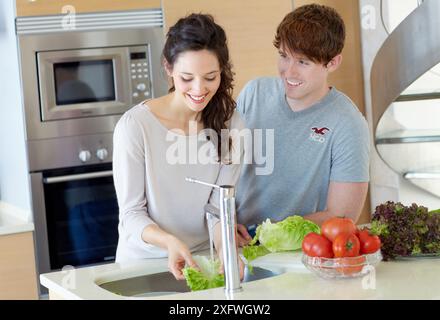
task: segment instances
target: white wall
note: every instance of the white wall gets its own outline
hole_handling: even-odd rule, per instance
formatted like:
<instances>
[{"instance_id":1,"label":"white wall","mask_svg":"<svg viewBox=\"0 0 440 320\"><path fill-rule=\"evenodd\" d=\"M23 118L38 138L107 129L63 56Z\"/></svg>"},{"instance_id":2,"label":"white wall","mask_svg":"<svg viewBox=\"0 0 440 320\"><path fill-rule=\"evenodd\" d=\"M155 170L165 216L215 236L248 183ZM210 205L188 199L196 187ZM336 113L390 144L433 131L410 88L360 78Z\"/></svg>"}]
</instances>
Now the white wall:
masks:
<instances>
[{"instance_id":1,"label":"white wall","mask_svg":"<svg viewBox=\"0 0 440 320\"><path fill-rule=\"evenodd\" d=\"M387 36L385 30L381 24L380 11L380 0L360 0L361 20L361 34L362 56L364 74L365 96L366 115L369 124L372 144L374 143L374 139L372 129L372 110L370 76L371 67L377 53ZM398 201L399 191L399 176L385 164L379 156L373 144L371 149L370 172L370 198L372 211L379 204L389 200L394 201Z\"/></svg>"},{"instance_id":2,"label":"white wall","mask_svg":"<svg viewBox=\"0 0 440 320\"><path fill-rule=\"evenodd\" d=\"M15 12L15 1L10 0L2 1L0 3L0 201L4 201L24 210L30 210L31 206L30 197L30 188L28 178L28 169L25 144L25 129L23 114L19 70L17 47L14 22Z\"/></svg>"},{"instance_id":3,"label":"white wall","mask_svg":"<svg viewBox=\"0 0 440 320\"><path fill-rule=\"evenodd\" d=\"M367 116L370 126L372 131L372 112L370 77L371 66L378 51L387 37L387 31L390 32L410 13L414 10L421 1L417 0L359 0L361 12L361 30L365 91L365 100ZM385 164L379 156L374 147L372 148L370 189L371 195L371 206L373 211L376 206L388 200L401 202L408 205L414 202L420 205L426 206L430 209L435 209L440 208L440 198L437 197L417 187L394 172ZM405 106L404 108L392 108L387 110L386 115L389 121L393 121L395 126L412 128L420 123L420 119L416 118L417 112ZM433 83L431 79L439 79L431 74L426 81L416 83L410 89L416 89L422 86L428 86ZM433 123L438 123L435 117L432 117ZM373 132L371 131L372 142L374 141ZM382 24L381 11L383 20L385 26ZM440 81L436 87L440 87Z\"/></svg>"}]
</instances>

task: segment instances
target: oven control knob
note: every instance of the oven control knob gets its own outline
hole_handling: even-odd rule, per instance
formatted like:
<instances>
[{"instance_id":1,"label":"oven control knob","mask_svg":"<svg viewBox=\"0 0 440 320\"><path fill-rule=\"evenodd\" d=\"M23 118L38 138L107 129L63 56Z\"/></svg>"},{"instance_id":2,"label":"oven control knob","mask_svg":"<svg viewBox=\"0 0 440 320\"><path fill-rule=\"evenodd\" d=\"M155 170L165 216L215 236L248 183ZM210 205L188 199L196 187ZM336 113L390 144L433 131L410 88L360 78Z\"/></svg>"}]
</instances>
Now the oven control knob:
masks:
<instances>
[{"instance_id":1,"label":"oven control knob","mask_svg":"<svg viewBox=\"0 0 440 320\"><path fill-rule=\"evenodd\" d=\"M97 158L101 160L101 161L105 160L108 156L108 152L107 149L103 148L99 149L98 149L96 153Z\"/></svg>"},{"instance_id":2,"label":"oven control knob","mask_svg":"<svg viewBox=\"0 0 440 320\"><path fill-rule=\"evenodd\" d=\"M90 151L86 150L81 150L79 154L79 158L82 162L86 162L90 160L91 159L91 155Z\"/></svg>"},{"instance_id":3,"label":"oven control knob","mask_svg":"<svg viewBox=\"0 0 440 320\"><path fill-rule=\"evenodd\" d=\"M136 86L137 90L141 91L145 91L146 90L146 86L145 83L140 83Z\"/></svg>"}]
</instances>

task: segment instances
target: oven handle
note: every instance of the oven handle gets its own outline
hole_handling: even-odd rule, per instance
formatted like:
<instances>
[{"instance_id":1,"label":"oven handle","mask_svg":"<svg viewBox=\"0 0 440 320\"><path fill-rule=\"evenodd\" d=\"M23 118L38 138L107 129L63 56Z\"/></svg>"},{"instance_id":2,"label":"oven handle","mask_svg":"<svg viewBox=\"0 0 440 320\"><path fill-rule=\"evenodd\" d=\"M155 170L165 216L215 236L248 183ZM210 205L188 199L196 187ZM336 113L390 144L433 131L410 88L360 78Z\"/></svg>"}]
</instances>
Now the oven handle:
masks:
<instances>
[{"instance_id":1,"label":"oven handle","mask_svg":"<svg viewBox=\"0 0 440 320\"><path fill-rule=\"evenodd\" d=\"M97 178L108 177L113 175L113 171L111 170L106 170L108 171L103 171L91 173L77 174L62 176L56 177L52 177L44 178L43 181L45 184L49 184L65 182L72 181L88 179L93 179Z\"/></svg>"}]
</instances>

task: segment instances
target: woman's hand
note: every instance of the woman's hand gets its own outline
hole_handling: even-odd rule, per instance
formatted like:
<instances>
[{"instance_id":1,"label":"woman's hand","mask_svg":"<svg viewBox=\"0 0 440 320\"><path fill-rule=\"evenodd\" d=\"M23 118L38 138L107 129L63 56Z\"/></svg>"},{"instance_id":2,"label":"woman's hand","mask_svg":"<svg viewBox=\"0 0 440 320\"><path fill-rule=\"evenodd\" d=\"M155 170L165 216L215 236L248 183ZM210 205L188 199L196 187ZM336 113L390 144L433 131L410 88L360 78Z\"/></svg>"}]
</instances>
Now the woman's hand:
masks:
<instances>
[{"instance_id":1,"label":"woman's hand","mask_svg":"<svg viewBox=\"0 0 440 320\"><path fill-rule=\"evenodd\" d=\"M168 267L170 271L175 277L178 280L183 280L184 278L182 270L186 265L199 269L197 265L194 261L191 254L189 249L186 244L181 241L173 235L168 233L161 229L158 225L154 224L150 224L143 229L142 234L142 238L144 242L155 245L168 251Z\"/></svg>"},{"instance_id":2,"label":"woman's hand","mask_svg":"<svg viewBox=\"0 0 440 320\"><path fill-rule=\"evenodd\" d=\"M241 224L237 224L237 243L239 247L243 247L247 245L251 242L252 238L248 232L246 226L245 226Z\"/></svg>"},{"instance_id":3,"label":"woman's hand","mask_svg":"<svg viewBox=\"0 0 440 320\"><path fill-rule=\"evenodd\" d=\"M241 258L238 255L238 264L239 268L240 280L243 280L244 276L244 271L245 265ZM218 272L221 274L224 274L224 266L222 250L220 249L216 252L218 252L218 257L220 261L221 262L220 267Z\"/></svg>"},{"instance_id":4,"label":"woman's hand","mask_svg":"<svg viewBox=\"0 0 440 320\"><path fill-rule=\"evenodd\" d=\"M220 274L224 274L224 264L222 250L222 242L221 231L221 227L220 223L217 223L214 228L214 243L218 256L219 259L221 263L219 271ZM241 281L244 277L244 263L241 259L237 254L238 258L240 277ZM238 234L239 232L237 230L237 237L238 239ZM242 224L241 226L245 229L246 229ZM237 243L238 245L238 241L237 239ZM238 252L238 247L237 250Z\"/></svg>"},{"instance_id":5,"label":"woman's hand","mask_svg":"<svg viewBox=\"0 0 440 320\"><path fill-rule=\"evenodd\" d=\"M185 279L183 275L182 270L186 265L198 269L197 265L193 259L190 251L188 247L183 242L178 239L174 237L170 237L167 247L168 253L168 267L170 271L175 277L178 280L183 280Z\"/></svg>"}]
</instances>

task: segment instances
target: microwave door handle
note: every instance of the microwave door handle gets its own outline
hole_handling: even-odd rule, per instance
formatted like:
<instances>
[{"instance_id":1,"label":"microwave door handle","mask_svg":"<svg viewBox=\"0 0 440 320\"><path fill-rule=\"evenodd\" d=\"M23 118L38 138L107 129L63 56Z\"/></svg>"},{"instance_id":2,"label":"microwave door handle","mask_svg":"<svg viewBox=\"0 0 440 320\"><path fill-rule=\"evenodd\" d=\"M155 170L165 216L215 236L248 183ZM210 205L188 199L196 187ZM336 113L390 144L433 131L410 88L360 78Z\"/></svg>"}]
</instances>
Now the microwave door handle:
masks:
<instances>
[{"instance_id":1,"label":"microwave door handle","mask_svg":"<svg viewBox=\"0 0 440 320\"><path fill-rule=\"evenodd\" d=\"M54 177L43 178L43 183L48 184L59 183L64 182L81 180L90 179L100 178L105 177L109 177L113 175L113 171L111 170L106 170L108 171L103 171L90 173L78 174L69 175Z\"/></svg>"}]
</instances>

